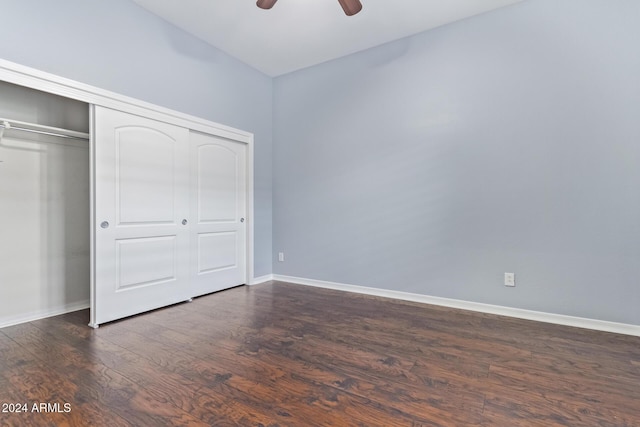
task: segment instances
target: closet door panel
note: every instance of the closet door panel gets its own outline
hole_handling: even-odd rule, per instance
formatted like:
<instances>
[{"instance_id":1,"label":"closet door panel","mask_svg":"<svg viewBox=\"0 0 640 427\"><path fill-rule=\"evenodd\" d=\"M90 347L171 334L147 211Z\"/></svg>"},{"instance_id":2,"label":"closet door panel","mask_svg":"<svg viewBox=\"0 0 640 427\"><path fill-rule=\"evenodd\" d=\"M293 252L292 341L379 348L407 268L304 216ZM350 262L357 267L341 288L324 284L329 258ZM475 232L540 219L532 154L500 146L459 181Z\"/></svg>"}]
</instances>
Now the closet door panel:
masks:
<instances>
[{"instance_id":1,"label":"closet door panel","mask_svg":"<svg viewBox=\"0 0 640 427\"><path fill-rule=\"evenodd\" d=\"M202 141L196 146L197 170L198 223L205 224L228 222L234 222L238 216L239 178L239 154L233 148L216 144L211 136L193 136L198 141ZM202 143L203 138L212 138L210 142Z\"/></svg>"},{"instance_id":2,"label":"closet door panel","mask_svg":"<svg viewBox=\"0 0 640 427\"><path fill-rule=\"evenodd\" d=\"M194 296L206 294L246 283L246 145L215 136L192 132L190 136L190 144L191 186L192 190L191 209L195 216L191 231L192 262L191 267L191 284Z\"/></svg>"},{"instance_id":3,"label":"closet door panel","mask_svg":"<svg viewBox=\"0 0 640 427\"><path fill-rule=\"evenodd\" d=\"M116 240L116 292L126 291L137 287L157 285L176 280L177 262L176 250L177 242L176 236L154 237L123 239Z\"/></svg>"},{"instance_id":4,"label":"closet door panel","mask_svg":"<svg viewBox=\"0 0 640 427\"><path fill-rule=\"evenodd\" d=\"M189 286L189 228L187 222L189 205L188 142L188 129L100 107L95 107L95 262L94 323L99 324L185 300L191 297Z\"/></svg>"},{"instance_id":5,"label":"closet door panel","mask_svg":"<svg viewBox=\"0 0 640 427\"><path fill-rule=\"evenodd\" d=\"M137 224L170 224L174 221L176 212L175 199L176 183L174 169L176 149L176 141L172 139L170 135L164 134L156 130L137 127L125 127L116 130L116 201L117 205L116 216L118 225Z\"/></svg>"},{"instance_id":6,"label":"closet door panel","mask_svg":"<svg viewBox=\"0 0 640 427\"><path fill-rule=\"evenodd\" d=\"M198 260L198 273L200 274L212 272L228 268L236 267L238 260L237 254L238 248L238 232L229 232L199 233L197 237L198 239L198 248L197 252Z\"/></svg>"}]
</instances>

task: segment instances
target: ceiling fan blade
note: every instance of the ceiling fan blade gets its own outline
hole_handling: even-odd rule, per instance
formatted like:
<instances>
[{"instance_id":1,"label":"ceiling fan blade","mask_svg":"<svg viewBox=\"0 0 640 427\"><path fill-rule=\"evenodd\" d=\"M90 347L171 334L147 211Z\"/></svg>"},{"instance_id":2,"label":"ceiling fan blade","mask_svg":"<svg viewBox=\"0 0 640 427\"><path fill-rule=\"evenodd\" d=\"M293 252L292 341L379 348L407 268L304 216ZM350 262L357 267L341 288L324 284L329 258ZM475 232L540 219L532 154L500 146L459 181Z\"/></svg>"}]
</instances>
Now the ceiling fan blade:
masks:
<instances>
[{"instance_id":1,"label":"ceiling fan blade","mask_svg":"<svg viewBox=\"0 0 640 427\"><path fill-rule=\"evenodd\" d=\"M360 1L361 0L338 0L344 11L346 15L351 16L356 14L362 10L362 5Z\"/></svg>"},{"instance_id":2,"label":"ceiling fan blade","mask_svg":"<svg viewBox=\"0 0 640 427\"><path fill-rule=\"evenodd\" d=\"M271 9L277 1L278 0L257 0L257 2L256 4L259 8L264 9Z\"/></svg>"}]
</instances>

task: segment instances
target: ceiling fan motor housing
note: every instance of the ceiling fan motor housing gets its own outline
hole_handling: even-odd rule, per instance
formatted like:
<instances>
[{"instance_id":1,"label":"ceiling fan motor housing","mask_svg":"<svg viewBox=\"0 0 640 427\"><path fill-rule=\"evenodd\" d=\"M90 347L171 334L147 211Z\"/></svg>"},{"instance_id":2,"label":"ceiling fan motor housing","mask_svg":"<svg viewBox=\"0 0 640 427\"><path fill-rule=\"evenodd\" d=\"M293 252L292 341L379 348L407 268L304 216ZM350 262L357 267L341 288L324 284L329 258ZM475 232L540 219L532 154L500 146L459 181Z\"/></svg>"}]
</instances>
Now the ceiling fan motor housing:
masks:
<instances>
[{"instance_id":1,"label":"ceiling fan motor housing","mask_svg":"<svg viewBox=\"0 0 640 427\"><path fill-rule=\"evenodd\" d=\"M362 5L360 0L338 0L346 15L351 16L356 14L362 10ZM257 0L257 6L262 9L271 9L275 4L278 0Z\"/></svg>"},{"instance_id":2,"label":"ceiling fan motor housing","mask_svg":"<svg viewBox=\"0 0 640 427\"><path fill-rule=\"evenodd\" d=\"M360 1L361 0L338 0L344 11L346 15L351 16L356 14L362 10L362 5Z\"/></svg>"},{"instance_id":3,"label":"ceiling fan motor housing","mask_svg":"<svg viewBox=\"0 0 640 427\"><path fill-rule=\"evenodd\" d=\"M257 3L256 3L259 8L266 9L270 9L273 7L277 0L257 0Z\"/></svg>"}]
</instances>

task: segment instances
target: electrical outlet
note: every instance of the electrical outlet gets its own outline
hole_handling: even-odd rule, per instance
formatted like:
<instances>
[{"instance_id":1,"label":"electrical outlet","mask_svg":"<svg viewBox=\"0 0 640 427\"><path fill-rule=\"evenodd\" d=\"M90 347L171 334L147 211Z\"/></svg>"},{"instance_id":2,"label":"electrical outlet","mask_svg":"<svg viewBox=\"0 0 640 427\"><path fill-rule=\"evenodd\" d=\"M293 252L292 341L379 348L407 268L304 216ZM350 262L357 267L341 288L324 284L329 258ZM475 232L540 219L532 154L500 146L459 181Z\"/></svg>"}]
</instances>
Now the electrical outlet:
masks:
<instances>
[{"instance_id":1,"label":"electrical outlet","mask_svg":"<svg viewBox=\"0 0 640 427\"><path fill-rule=\"evenodd\" d=\"M504 275L504 285L508 287L515 287L515 273L509 273L505 272Z\"/></svg>"},{"instance_id":2,"label":"electrical outlet","mask_svg":"<svg viewBox=\"0 0 640 427\"><path fill-rule=\"evenodd\" d=\"M284 254L283 252L279 252L278 255L278 261L280 262L284 262Z\"/></svg>"}]
</instances>

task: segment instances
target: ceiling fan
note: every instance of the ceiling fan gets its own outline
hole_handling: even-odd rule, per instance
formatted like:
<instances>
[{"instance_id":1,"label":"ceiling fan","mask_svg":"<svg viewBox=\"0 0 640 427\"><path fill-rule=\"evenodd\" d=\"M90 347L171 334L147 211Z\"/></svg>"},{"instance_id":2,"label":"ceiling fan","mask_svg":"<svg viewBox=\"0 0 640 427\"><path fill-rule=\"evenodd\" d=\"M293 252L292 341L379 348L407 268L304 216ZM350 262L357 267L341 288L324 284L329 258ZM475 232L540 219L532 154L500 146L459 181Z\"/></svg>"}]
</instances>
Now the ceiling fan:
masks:
<instances>
[{"instance_id":1,"label":"ceiling fan","mask_svg":"<svg viewBox=\"0 0 640 427\"><path fill-rule=\"evenodd\" d=\"M347 16L351 16L356 14L361 11L362 7L360 0L338 0L344 11ZM269 9L273 7L277 0L257 0L257 7L264 9Z\"/></svg>"}]
</instances>

